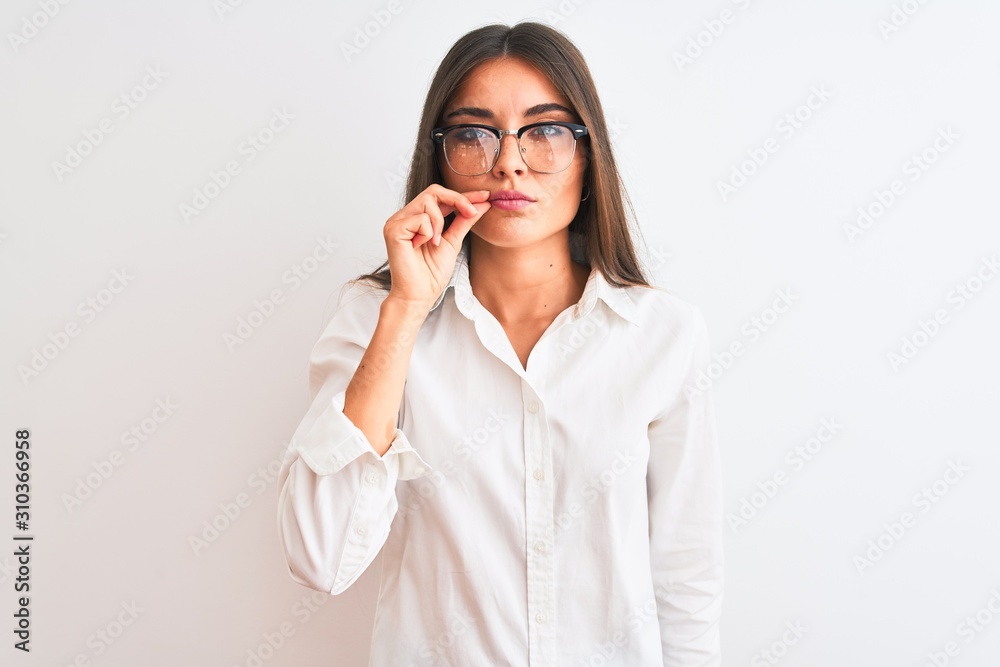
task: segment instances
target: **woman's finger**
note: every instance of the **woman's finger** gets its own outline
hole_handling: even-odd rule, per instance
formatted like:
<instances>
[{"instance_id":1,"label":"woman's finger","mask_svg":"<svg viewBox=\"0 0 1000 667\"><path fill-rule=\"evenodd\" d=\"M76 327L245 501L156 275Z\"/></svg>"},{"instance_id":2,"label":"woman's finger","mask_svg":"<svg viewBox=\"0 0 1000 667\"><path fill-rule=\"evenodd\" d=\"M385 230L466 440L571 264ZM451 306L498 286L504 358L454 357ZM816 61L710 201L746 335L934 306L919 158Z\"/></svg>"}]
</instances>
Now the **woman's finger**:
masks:
<instances>
[{"instance_id":1,"label":"woman's finger","mask_svg":"<svg viewBox=\"0 0 1000 667\"><path fill-rule=\"evenodd\" d=\"M436 200L437 205L444 215L457 211L468 217L476 215L475 203L487 201L490 190L472 191L465 194L439 186L431 185L426 192Z\"/></svg>"}]
</instances>

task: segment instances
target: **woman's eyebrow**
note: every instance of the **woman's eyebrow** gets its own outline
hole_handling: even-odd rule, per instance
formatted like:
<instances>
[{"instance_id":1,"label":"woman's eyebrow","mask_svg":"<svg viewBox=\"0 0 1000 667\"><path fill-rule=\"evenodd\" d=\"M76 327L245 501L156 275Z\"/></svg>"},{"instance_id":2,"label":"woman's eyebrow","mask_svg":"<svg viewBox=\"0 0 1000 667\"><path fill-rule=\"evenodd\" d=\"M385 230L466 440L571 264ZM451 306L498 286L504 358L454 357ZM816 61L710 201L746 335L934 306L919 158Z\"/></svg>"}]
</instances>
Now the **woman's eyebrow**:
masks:
<instances>
[{"instance_id":1,"label":"woman's eyebrow","mask_svg":"<svg viewBox=\"0 0 1000 667\"><path fill-rule=\"evenodd\" d=\"M549 102L536 105L525 111L524 116L527 117L540 115L554 111L561 111L571 116L575 116L574 112L568 108L558 103Z\"/></svg>"},{"instance_id":2,"label":"woman's eyebrow","mask_svg":"<svg viewBox=\"0 0 1000 667\"><path fill-rule=\"evenodd\" d=\"M446 120L457 116L466 115L486 119L491 119L495 116L492 112L486 109L475 107L460 107L445 115Z\"/></svg>"},{"instance_id":3,"label":"woman's eyebrow","mask_svg":"<svg viewBox=\"0 0 1000 667\"><path fill-rule=\"evenodd\" d=\"M524 117L538 116L553 111L560 111L575 117L574 112L561 104L551 102L536 105L531 107L524 112ZM460 107L445 115L445 119L449 119L457 116L466 115L484 119L494 119L494 114L490 110L478 107Z\"/></svg>"}]
</instances>

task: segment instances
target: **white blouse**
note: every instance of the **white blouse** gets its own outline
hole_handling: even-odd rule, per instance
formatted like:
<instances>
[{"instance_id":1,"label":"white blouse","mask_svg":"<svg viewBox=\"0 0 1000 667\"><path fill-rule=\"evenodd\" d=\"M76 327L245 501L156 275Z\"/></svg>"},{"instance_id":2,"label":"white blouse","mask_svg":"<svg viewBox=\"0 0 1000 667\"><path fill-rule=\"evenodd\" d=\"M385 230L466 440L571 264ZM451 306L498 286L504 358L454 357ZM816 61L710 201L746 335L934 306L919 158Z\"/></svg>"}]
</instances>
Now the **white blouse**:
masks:
<instances>
[{"instance_id":1,"label":"white blouse","mask_svg":"<svg viewBox=\"0 0 1000 667\"><path fill-rule=\"evenodd\" d=\"M711 391L695 389L695 375L709 363L709 339L701 309L659 288L611 286L595 267L579 302L559 314L536 343L524 369L500 324L470 290L467 243L457 258L452 278L422 325L414 345L393 442L381 458L342 410L347 386L373 334L386 292L364 285L345 285L335 312L311 353L309 382L312 404L293 436L278 479L278 534L293 581L336 595L348 588L382 550L380 590L371 646L371 666L448 665L707 667L720 665L720 619L723 589L723 518L721 473ZM571 233L574 259L581 260L579 238Z\"/></svg>"}]
</instances>

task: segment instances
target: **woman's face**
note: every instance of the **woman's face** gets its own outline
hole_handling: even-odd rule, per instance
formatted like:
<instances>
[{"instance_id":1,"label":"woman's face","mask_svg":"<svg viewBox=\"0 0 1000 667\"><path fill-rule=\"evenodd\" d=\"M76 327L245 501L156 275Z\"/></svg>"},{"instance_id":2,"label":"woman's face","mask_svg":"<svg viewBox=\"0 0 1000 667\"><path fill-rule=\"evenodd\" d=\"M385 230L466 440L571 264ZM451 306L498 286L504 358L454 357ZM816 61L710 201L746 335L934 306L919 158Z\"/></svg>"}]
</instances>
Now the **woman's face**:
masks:
<instances>
[{"instance_id":1,"label":"woman's face","mask_svg":"<svg viewBox=\"0 0 1000 667\"><path fill-rule=\"evenodd\" d=\"M477 176L460 176L450 169L439 146L437 159L444 187L460 192L488 190L492 193L502 190L518 190L536 201L516 210L506 210L495 204L472 226L471 233L492 245L503 247L529 246L565 229L575 216L581 199L587 160L583 141L578 141L570 166L559 173L548 174L532 171L522 160L515 135L503 135L499 157L492 170ZM483 63L475 68L444 109L441 126L465 123L492 125L501 129L515 130L527 124L544 121L582 122L570 108L570 104L557 90L545 75L520 59L504 58Z\"/></svg>"}]
</instances>

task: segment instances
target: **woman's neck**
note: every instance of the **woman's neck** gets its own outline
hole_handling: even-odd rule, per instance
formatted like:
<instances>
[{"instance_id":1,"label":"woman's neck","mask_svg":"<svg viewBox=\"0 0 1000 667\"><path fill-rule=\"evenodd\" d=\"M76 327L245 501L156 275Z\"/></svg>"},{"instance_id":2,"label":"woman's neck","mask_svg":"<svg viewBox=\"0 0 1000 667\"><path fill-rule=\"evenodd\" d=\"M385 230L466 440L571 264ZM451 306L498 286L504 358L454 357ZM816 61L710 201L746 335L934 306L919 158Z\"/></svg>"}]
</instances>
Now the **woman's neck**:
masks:
<instances>
[{"instance_id":1,"label":"woman's neck","mask_svg":"<svg viewBox=\"0 0 1000 667\"><path fill-rule=\"evenodd\" d=\"M590 274L589 268L574 261L571 256L567 229L529 247L509 248L492 246L473 234L470 242L469 273L473 292L479 302L502 324L528 323L543 320L550 321L566 308L578 302L581 297Z\"/></svg>"}]
</instances>

